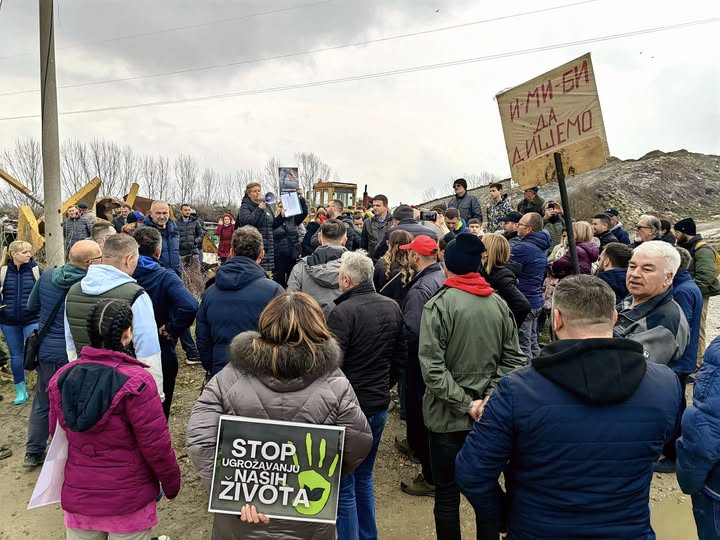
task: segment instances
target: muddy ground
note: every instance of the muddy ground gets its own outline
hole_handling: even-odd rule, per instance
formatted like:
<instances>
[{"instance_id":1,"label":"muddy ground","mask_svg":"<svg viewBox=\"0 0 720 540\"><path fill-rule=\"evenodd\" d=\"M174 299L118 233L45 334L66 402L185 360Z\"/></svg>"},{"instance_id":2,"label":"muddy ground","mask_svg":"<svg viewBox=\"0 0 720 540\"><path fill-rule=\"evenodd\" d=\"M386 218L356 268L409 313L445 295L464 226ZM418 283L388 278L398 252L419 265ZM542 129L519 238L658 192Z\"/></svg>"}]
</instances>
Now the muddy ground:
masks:
<instances>
[{"instance_id":1,"label":"muddy ground","mask_svg":"<svg viewBox=\"0 0 720 540\"><path fill-rule=\"evenodd\" d=\"M0 540L13 540L27 538L52 540L65 538L62 511L58 505L27 511L26 507L40 470L28 472L22 467L30 403L16 408L9 403L13 398L12 384L3 380L0 390L6 397L0 404L0 444L10 447L14 452L13 457L0 461ZM418 473L418 468L394 450L393 439L404 432L404 427L395 410L391 415L383 436L375 469L375 484L378 525L381 539L396 540L434 538L432 499L412 497L400 492L399 485L401 480L410 479ZM159 506L159 524L155 532L169 535L173 540L210 538L212 520L207 511L207 494L197 479L183 447L186 422L193 403L199 392L202 376L202 370L182 363L170 423L175 448L183 473L183 485L179 497L170 503L164 501ZM696 538L689 497L681 494L674 475L655 474L651 494L652 517L658 540L675 540ZM720 300L711 303L707 327L710 340L720 334ZM462 519L465 538L474 538L474 523L472 508L463 500Z\"/></svg>"}]
</instances>

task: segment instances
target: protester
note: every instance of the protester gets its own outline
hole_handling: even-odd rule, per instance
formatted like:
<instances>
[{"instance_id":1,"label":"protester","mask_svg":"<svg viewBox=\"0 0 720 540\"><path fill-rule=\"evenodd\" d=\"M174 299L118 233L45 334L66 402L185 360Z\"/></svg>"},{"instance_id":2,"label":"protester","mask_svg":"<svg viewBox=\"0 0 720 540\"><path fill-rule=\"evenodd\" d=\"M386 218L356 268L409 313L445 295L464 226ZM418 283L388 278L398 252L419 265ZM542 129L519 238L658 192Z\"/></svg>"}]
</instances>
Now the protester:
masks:
<instances>
[{"instance_id":1,"label":"protester","mask_svg":"<svg viewBox=\"0 0 720 540\"><path fill-rule=\"evenodd\" d=\"M510 261L510 247L508 242L501 234L488 234L482 239L486 249L482 255L482 264L480 268L480 274L503 299L511 310L517 326L520 327L530 311L529 301L517 287L517 277L513 270L519 271L518 265Z\"/></svg>"},{"instance_id":2,"label":"protester","mask_svg":"<svg viewBox=\"0 0 720 540\"><path fill-rule=\"evenodd\" d=\"M16 395L12 405L22 405L29 399L25 381L24 358L25 343L29 335L38 328L38 313L37 308L29 309L28 300L36 283L40 279L42 271L32 256L32 245L28 242L16 240L10 243L4 263L0 269L0 301L3 307L0 311L0 328L4 336L9 352L13 382Z\"/></svg>"},{"instance_id":3,"label":"protester","mask_svg":"<svg viewBox=\"0 0 720 540\"><path fill-rule=\"evenodd\" d=\"M117 234L114 227L111 223L104 220L98 219L92 227L91 230L91 239L97 243L101 250L103 249L106 240L109 235Z\"/></svg>"},{"instance_id":4,"label":"protester","mask_svg":"<svg viewBox=\"0 0 720 540\"><path fill-rule=\"evenodd\" d=\"M504 226L500 219L512 212L512 207L507 193L503 193L503 187L502 183L496 182L489 185L490 204L486 207L487 225L487 231L491 233L501 231Z\"/></svg>"},{"instance_id":5,"label":"protester","mask_svg":"<svg viewBox=\"0 0 720 540\"><path fill-rule=\"evenodd\" d=\"M133 237L138 244L139 256L137 266L132 276L146 292L152 301L155 322L158 328L163 378L163 391L164 395L163 408L166 418L169 418L178 370L178 362L176 350L178 338L189 329L195 319L198 309L198 302L187 289L181 279L171 270L162 267L159 263L159 258L162 251L162 238L158 230L151 227L142 227L134 232Z\"/></svg>"},{"instance_id":6,"label":"protester","mask_svg":"<svg viewBox=\"0 0 720 540\"><path fill-rule=\"evenodd\" d=\"M313 238L317 239L317 234L322 224L328 219L326 210L322 207L319 207L315 213L312 221L307 225L305 234L301 245L303 257L312 254L319 244L313 246Z\"/></svg>"},{"instance_id":7,"label":"protester","mask_svg":"<svg viewBox=\"0 0 720 540\"><path fill-rule=\"evenodd\" d=\"M132 234L133 231L140 226L141 226L145 218L141 211L134 211L129 214L127 219L127 223L122 229L121 234Z\"/></svg>"},{"instance_id":8,"label":"protester","mask_svg":"<svg viewBox=\"0 0 720 540\"><path fill-rule=\"evenodd\" d=\"M598 247L592 242L593 236L593 230L590 224L585 221L577 221L572 224L574 238L576 245L576 251L578 259L578 270L580 274L591 274L593 265L598 260L599 254ZM553 275L559 278L562 278L575 272L573 266L569 250L565 254L553 262L551 266Z\"/></svg>"},{"instance_id":9,"label":"protester","mask_svg":"<svg viewBox=\"0 0 720 540\"><path fill-rule=\"evenodd\" d=\"M179 238L179 252L182 265L184 270L199 269L199 265L202 259L203 242L206 232L203 222L198 219L197 215L192 215L192 209L189 204L183 203L180 208L181 216L175 222L178 230Z\"/></svg>"},{"instance_id":10,"label":"protester","mask_svg":"<svg viewBox=\"0 0 720 540\"><path fill-rule=\"evenodd\" d=\"M611 225L610 232L614 234L618 240L620 242L629 246L631 243L629 235L623 227L623 225L619 218L619 212L614 208L608 208L604 213L608 215L611 221Z\"/></svg>"},{"instance_id":11,"label":"protester","mask_svg":"<svg viewBox=\"0 0 720 540\"><path fill-rule=\"evenodd\" d=\"M113 226L114 226L117 233L121 233L124 226L128 223L127 219L132 210L131 206L125 203L123 203L120 208L120 215L116 216L112 221Z\"/></svg>"},{"instance_id":12,"label":"protester","mask_svg":"<svg viewBox=\"0 0 720 540\"><path fill-rule=\"evenodd\" d=\"M88 204L82 202L77 205L79 212L80 216L86 219L91 227L96 223L97 218L94 211L89 209Z\"/></svg>"},{"instance_id":13,"label":"protester","mask_svg":"<svg viewBox=\"0 0 720 540\"><path fill-rule=\"evenodd\" d=\"M362 231L365 219L367 219L362 211L356 211L352 214L353 226L354 229L357 234L362 235Z\"/></svg>"},{"instance_id":14,"label":"protester","mask_svg":"<svg viewBox=\"0 0 720 540\"><path fill-rule=\"evenodd\" d=\"M668 220L662 219L660 221L661 225L660 232L661 240L671 244L672 245L676 245L676 239L673 233L673 228L671 223Z\"/></svg>"},{"instance_id":15,"label":"protester","mask_svg":"<svg viewBox=\"0 0 720 540\"><path fill-rule=\"evenodd\" d=\"M467 222L467 227L470 233L482 239L483 236L482 223L478 218L472 218Z\"/></svg>"},{"instance_id":16,"label":"protester","mask_svg":"<svg viewBox=\"0 0 720 540\"><path fill-rule=\"evenodd\" d=\"M703 297L703 305L698 346L697 368L701 366L706 343L706 322L710 297L720 295L720 282L718 281L717 254L716 250L703 239L702 235L697 233L695 221L691 218L684 218L676 223L674 227L675 234L679 246L688 250L692 258L688 270L700 290Z\"/></svg>"},{"instance_id":17,"label":"protester","mask_svg":"<svg viewBox=\"0 0 720 540\"><path fill-rule=\"evenodd\" d=\"M300 239L298 229L308 214L308 210L306 201L302 194L302 188L297 190L301 210L299 214L287 217L282 202L277 203L277 211L273 234L275 255L273 279L284 288L287 286L287 280L294 266L301 255Z\"/></svg>"},{"instance_id":18,"label":"protester","mask_svg":"<svg viewBox=\"0 0 720 540\"><path fill-rule=\"evenodd\" d=\"M378 259L385 255L388 246L387 242L391 231L397 229L406 230L415 237L419 235L429 236L437 241L439 238L435 231L430 228L419 223L415 216L419 217L420 212L407 205L399 205L393 212L393 228L385 230L385 234L383 241L379 242L376 248L374 258ZM442 223L442 217L438 213L438 221Z\"/></svg>"},{"instance_id":19,"label":"protester","mask_svg":"<svg viewBox=\"0 0 720 540\"><path fill-rule=\"evenodd\" d=\"M157 525L156 502L161 494L172 501L180 490L181 476L155 382L142 363L126 353L133 342L133 309L127 300L103 299L90 307L85 332L89 340L77 360L63 367L54 375L49 384L51 433L55 433L56 421L67 436L68 445L61 498L68 540L82 540L90 538L136 538L140 540L150 540L152 528Z\"/></svg>"},{"instance_id":20,"label":"protester","mask_svg":"<svg viewBox=\"0 0 720 540\"><path fill-rule=\"evenodd\" d=\"M28 423L28 433L25 456L23 466L33 468L41 464L44 460L49 431L48 415L49 411L48 384L53 375L68 362L65 344L63 307L68 290L74 284L78 282L86 275L88 267L92 264L100 262L102 253L98 245L91 240L83 240L78 242L71 248L68 263L59 268L51 268L40 277L33 289L27 302L28 309L39 312L39 331L46 329L38 348L38 358L37 377L34 397Z\"/></svg>"},{"instance_id":21,"label":"protester","mask_svg":"<svg viewBox=\"0 0 720 540\"><path fill-rule=\"evenodd\" d=\"M415 271L411 262L409 254L401 247L411 243L413 239L412 233L400 229L392 231L389 237L389 248L386 254L375 263L373 282L376 291L386 297L393 299L401 305L406 295Z\"/></svg>"},{"instance_id":22,"label":"protester","mask_svg":"<svg viewBox=\"0 0 720 540\"><path fill-rule=\"evenodd\" d=\"M218 248L218 257L221 264L224 264L226 260L230 257L230 253L232 248L232 238L235 228L233 222L232 214L225 213L218 222L215 232L219 239Z\"/></svg>"},{"instance_id":23,"label":"protester","mask_svg":"<svg viewBox=\"0 0 720 540\"><path fill-rule=\"evenodd\" d=\"M714 339L705 352L704 361L697 375L693 390L692 403L683 414L682 423L682 436L677 442L677 480L683 492L691 495L693 512L699 540L717 540L720 536L717 525L717 513L720 489L720 452L720 413L720 341L719 337Z\"/></svg>"},{"instance_id":24,"label":"protester","mask_svg":"<svg viewBox=\"0 0 720 540\"><path fill-rule=\"evenodd\" d=\"M539 337L537 320L543 308L544 303L542 289L547 267L547 254L551 241L549 233L543 229L544 225L542 215L532 212L522 216L518 226L518 235L521 241L511 249L511 261L519 265L517 288L527 297L531 310L519 328L520 347L529 360L539 355Z\"/></svg>"},{"instance_id":25,"label":"protester","mask_svg":"<svg viewBox=\"0 0 720 540\"><path fill-rule=\"evenodd\" d=\"M349 382L341 370L342 358L341 349L328 328L320 306L309 295L288 291L272 300L261 314L257 331L246 331L234 338L228 350L229 364L207 384L192 410L187 428L187 451L202 481L209 492L216 458L216 445L220 415L227 414L277 421L288 421L345 427L342 475L349 475L361 464L371 450L373 439L370 428ZM214 514L213 539L220 540L283 538L328 540L336 538L333 524L273 519L266 524L245 523L232 515Z\"/></svg>"},{"instance_id":26,"label":"protester","mask_svg":"<svg viewBox=\"0 0 720 540\"><path fill-rule=\"evenodd\" d=\"M524 197L522 201L517 206L517 211L522 214L535 213L543 215L543 209L545 202L543 198L538 195L539 187L532 187L523 191Z\"/></svg>"},{"instance_id":27,"label":"protester","mask_svg":"<svg viewBox=\"0 0 720 540\"><path fill-rule=\"evenodd\" d=\"M673 279L673 299L681 308L687 321L690 332L689 342L682 356L672 367L680 379L683 388L687 382L689 375L695 372L698 355L699 340L703 306L703 298L700 290L688 271L691 260L691 255L686 249L676 246L677 251L680 255L681 262L677 273Z\"/></svg>"},{"instance_id":28,"label":"protester","mask_svg":"<svg viewBox=\"0 0 720 540\"><path fill-rule=\"evenodd\" d=\"M268 273L272 273L274 269L274 239L273 232L275 224L275 218L271 209L265 201L262 194L261 185L255 181L246 186L245 192L235 224L236 229L248 225L256 228L260 233L262 237L262 243L264 251L264 256L260 263L263 269Z\"/></svg>"},{"instance_id":29,"label":"protester","mask_svg":"<svg viewBox=\"0 0 720 540\"><path fill-rule=\"evenodd\" d=\"M345 247L350 251L354 251L361 248L361 236L355 231L352 218L344 214L344 205L342 201L338 200L334 200L329 203L327 210L329 219L335 219L341 221L346 227L346 233L347 239Z\"/></svg>"},{"instance_id":30,"label":"protester","mask_svg":"<svg viewBox=\"0 0 720 540\"><path fill-rule=\"evenodd\" d=\"M459 234L467 234L470 232L461 218L460 213L457 209L450 207L445 213L443 221L449 232L444 235L447 242L448 242L455 238Z\"/></svg>"},{"instance_id":31,"label":"protester","mask_svg":"<svg viewBox=\"0 0 720 540\"><path fill-rule=\"evenodd\" d=\"M616 243L620 240L610 231L611 225L611 220L610 216L604 213L600 213L593 216L592 227L595 237L600 240L600 251L602 252L609 243Z\"/></svg>"},{"instance_id":32,"label":"protester","mask_svg":"<svg viewBox=\"0 0 720 540\"><path fill-rule=\"evenodd\" d=\"M651 241L662 240L660 236L660 228L661 226L660 221L657 217L649 215L641 215L635 228L636 236L635 242L633 242L632 247L635 248L645 242Z\"/></svg>"},{"instance_id":33,"label":"protester","mask_svg":"<svg viewBox=\"0 0 720 540\"><path fill-rule=\"evenodd\" d=\"M268 277L261 265L265 253L261 234L254 226L244 226L235 231L232 238L232 247L229 259L218 269L213 282L205 291L197 314L196 333L201 361L209 378L217 374L228 362L226 350L233 338L240 333L256 329L260 315L272 299L283 292L282 287Z\"/></svg>"},{"instance_id":34,"label":"protester","mask_svg":"<svg viewBox=\"0 0 720 540\"><path fill-rule=\"evenodd\" d=\"M288 290L304 292L313 297L320 305L327 317L334 307L334 300L341 294L339 286L339 278L340 258L346 251L347 229L344 223L336 219L329 219L321 226L318 236L321 245L311 255L304 258L295 265L288 280Z\"/></svg>"},{"instance_id":35,"label":"protester","mask_svg":"<svg viewBox=\"0 0 720 540\"><path fill-rule=\"evenodd\" d=\"M86 218L81 216L78 206L73 205L68 208L66 213L67 219L63 224L63 235L66 254L74 244L79 241L91 237L91 224Z\"/></svg>"},{"instance_id":36,"label":"protester","mask_svg":"<svg viewBox=\"0 0 720 540\"><path fill-rule=\"evenodd\" d=\"M554 294L553 325L559 341L547 345L531 365L503 376L456 459L456 482L475 510L477 538L497 540L501 530L514 540L616 538L654 539L650 518L649 495L653 463L678 424L682 393L676 377L665 367L646 362L641 344L625 339L612 339L615 314L614 294L608 285L591 276L581 275L561 279ZM498 476L504 471L506 496L498 486Z\"/></svg>"},{"instance_id":37,"label":"protester","mask_svg":"<svg viewBox=\"0 0 720 540\"><path fill-rule=\"evenodd\" d=\"M629 295L626 283L628 266L633 254L633 250L628 245L617 242L612 242L606 245L598 260L597 272L596 276L606 282L614 290L616 297L616 304L619 304Z\"/></svg>"},{"instance_id":38,"label":"protester","mask_svg":"<svg viewBox=\"0 0 720 540\"><path fill-rule=\"evenodd\" d=\"M373 216L365 219L363 225L361 236L361 248L365 250L370 254L374 254L378 243L383 240L385 232L389 227L392 220L389 214L388 199L385 195L379 194L372 198Z\"/></svg>"},{"instance_id":39,"label":"protester","mask_svg":"<svg viewBox=\"0 0 720 540\"><path fill-rule=\"evenodd\" d=\"M626 283L630 296L624 301L614 329L614 337L626 337L641 343L645 348L649 361L673 366L682 356L689 341L690 333L687 321L680 307L672 298L672 283L680 263L680 257L676 249L669 244L661 241L649 241L644 243L635 249L628 267Z\"/></svg>"},{"instance_id":40,"label":"protester","mask_svg":"<svg viewBox=\"0 0 720 540\"><path fill-rule=\"evenodd\" d=\"M483 243L477 237L468 234L460 235L447 245L445 256L446 280L443 288L425 303L421 324L419 348L419 359L426 388L423 404L423 416L429 435L431 465L435 488L435 502L434 513L437 538L445 540L460 539L460 494L455 481L455 460L474 421L479 418L483 406L501 376L526 363L526 357L521 353L518 345L517 328L507 305L477 272L482 262Z\"/></svg>"},{"instance_id":41,"label":"protester","mask_svg":"<svg viewBox=\"0 0 720 540\"><path fill-rule=\"evenodd\" d=\"M458 210L460 216L466 223L469 219L476 218L482 222L482 213L481 206L478 200L474 195L470 195L467 191L467 181L463 178L459 178L453 182L453 189L455 193L454 198L450 199L447 205L448 210L453 209Z\"/></svg>"},{"instance_id":42,"label":"protester","mask_svg":"<svg viewBox=\"0 0 720 540\"><path fill-rule=\"evenodd\" d=\"M502 224L503 230L503 236L508 240L511 249L520 242L520 238L518 234L519 223L523 216L518 212L510 212L497 220Z\"/></svg>"},{"instance_id":43,"label":"protester","mask_svg":"<svg viewBox=\"0 0 720 540\"><path fill-rule=\"evenodd\" d=\"M544 229L547 230L551 238L551 250L561 242L562 234L565 229L565 222L563 216L563 211L561 205L553 200L549 200L544 204L543 209Z\"/></svg>"},{"instance_id":44,"label":"protester","mask_svg":"<svg viewBox=\"0 0 720 540\"><path fill-rule=\"evenodd\" d=\"M397 303L375 292L372 281L373 273L373 261L362 252L347 252L342 255L339 276L341 294L335 301L336 306L328 317L328 327L336 337L343 355L342 370L350 382L366 417L373 436L373 444L368 455L355 471L341 478L337 525L339 538L373 539L378 537L373 488L373 468L381 438L387 419L391 387L398 380L400 369L405 367L406 355L402 313Z\"/></svg>"},{"instance_id":45,"label":"protester","mask_svg":"<svg viewBox=\"0 0 720 540\"><path fill-rule=\"evenodd\" d=\"M548 257L548 264L552 265L551 264L557 260L565 255L568 251L567 229L563 229L560 242L550 251L550 255Z\"/></svg>"},{"instance_id":46,"label":"protester","mask_svg":"<svg viewBox=\"0 0 720 540\"><path fill-rule=\"evenodd\" d=\"M107 238L103 252L101 264L92 264L88 269L86 276L70 287L66 297L64 323L65 331L66 351L69 361L75 360L90 341L86 325L90 311L101 300L108 298L128 301L132 307L133 315L133 324L132 339L134 354L138 361L146 364L156 383L161 399L163 399L163 385L161 355L158 333L151 299L141 286L131 277L136 268L139 256L137 242L129 235L112 235Z\"/></svg>"}]
</instances>

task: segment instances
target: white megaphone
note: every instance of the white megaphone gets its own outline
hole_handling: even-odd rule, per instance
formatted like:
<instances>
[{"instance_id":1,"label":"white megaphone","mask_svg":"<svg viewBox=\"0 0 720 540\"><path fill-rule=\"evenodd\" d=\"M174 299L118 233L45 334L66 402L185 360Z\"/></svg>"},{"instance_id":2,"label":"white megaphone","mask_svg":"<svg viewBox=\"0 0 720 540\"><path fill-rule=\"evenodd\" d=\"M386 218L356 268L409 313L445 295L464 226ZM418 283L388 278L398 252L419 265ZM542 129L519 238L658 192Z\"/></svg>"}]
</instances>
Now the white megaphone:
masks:
<instances>
[{"instance_id":1,"label":"white megaphone","mask_svg":"<svg viewBox=\"0 0 720 540\"><path fill-rule=\"evenodd\" d=\"M277 201L275 194L271 192L269 192L265 194L264 199L267 204L273 204Z\"/></svg>"}]
</instances>

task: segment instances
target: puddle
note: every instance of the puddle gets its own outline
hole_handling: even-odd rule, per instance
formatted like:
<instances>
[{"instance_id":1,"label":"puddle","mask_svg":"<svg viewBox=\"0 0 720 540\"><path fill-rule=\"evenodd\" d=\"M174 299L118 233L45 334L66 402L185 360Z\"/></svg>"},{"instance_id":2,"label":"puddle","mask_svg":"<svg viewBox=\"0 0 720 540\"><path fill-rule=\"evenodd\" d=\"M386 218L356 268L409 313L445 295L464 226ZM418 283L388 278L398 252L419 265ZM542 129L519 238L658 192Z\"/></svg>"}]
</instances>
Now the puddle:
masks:
<instances>
[{"instance_id":1,"label":"puddle","mask_svg":"<svg viewBox=\"0 0 720 540\"><path fill-rule=\"evenodd\" d=\"M692 504L689 496L683 496L685 500L681 501L681 495L677 494L653 503L651 511L651 521L658 540L691 540L697 538L697 534L695 525L692 514Z\"/></svg>"}]
</instances>

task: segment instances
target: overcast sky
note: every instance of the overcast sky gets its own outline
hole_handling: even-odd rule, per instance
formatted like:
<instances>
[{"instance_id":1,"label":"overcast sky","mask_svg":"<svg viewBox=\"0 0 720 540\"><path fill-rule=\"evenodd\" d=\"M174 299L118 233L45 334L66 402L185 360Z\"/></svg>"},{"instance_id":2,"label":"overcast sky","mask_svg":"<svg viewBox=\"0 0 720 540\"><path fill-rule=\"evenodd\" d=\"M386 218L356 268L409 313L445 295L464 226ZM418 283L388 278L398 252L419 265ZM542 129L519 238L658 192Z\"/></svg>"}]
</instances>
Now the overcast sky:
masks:
<instances>
[{"instance_id":1,"label":"overcast sky","mask_svg":"<svg viewBox=\"0 0 720 540\"><path fill-rule=\"evenodd\" d=\"M494 94L591 51L611 155L634 159L654 149L720 154L720 65L716 51L720 23L716 23L442 68L332 85L171 105L60 116L60 137L88 140L101 136L142 153L192 154L202 166L223 172L260 167L272 155L291 166L294 152L314 152L334 167L343 180L369 185L369 192L385 192L393 203L418 201L424 188L439 183L450 193L449 177L486 170L504 177L510 173ZM465 0L261 0L222 1L56 0L56 50L59 86L135 76L276 56L479 21L577 2L568 0L494 2ZM405 38L276 60L154 78L59 90L59 110L64 111L206 96L329 80L479 57L698 20L720 17L718 0L599 0L570 7ZM38 1L5 0L0 16L0 93L39 89ZM0 96L0 117L39 114L40 93ZM17 137L40 137L40 120L36 118L0 122L0 148L10 146Z\"/></svg>"}]
</instances>

